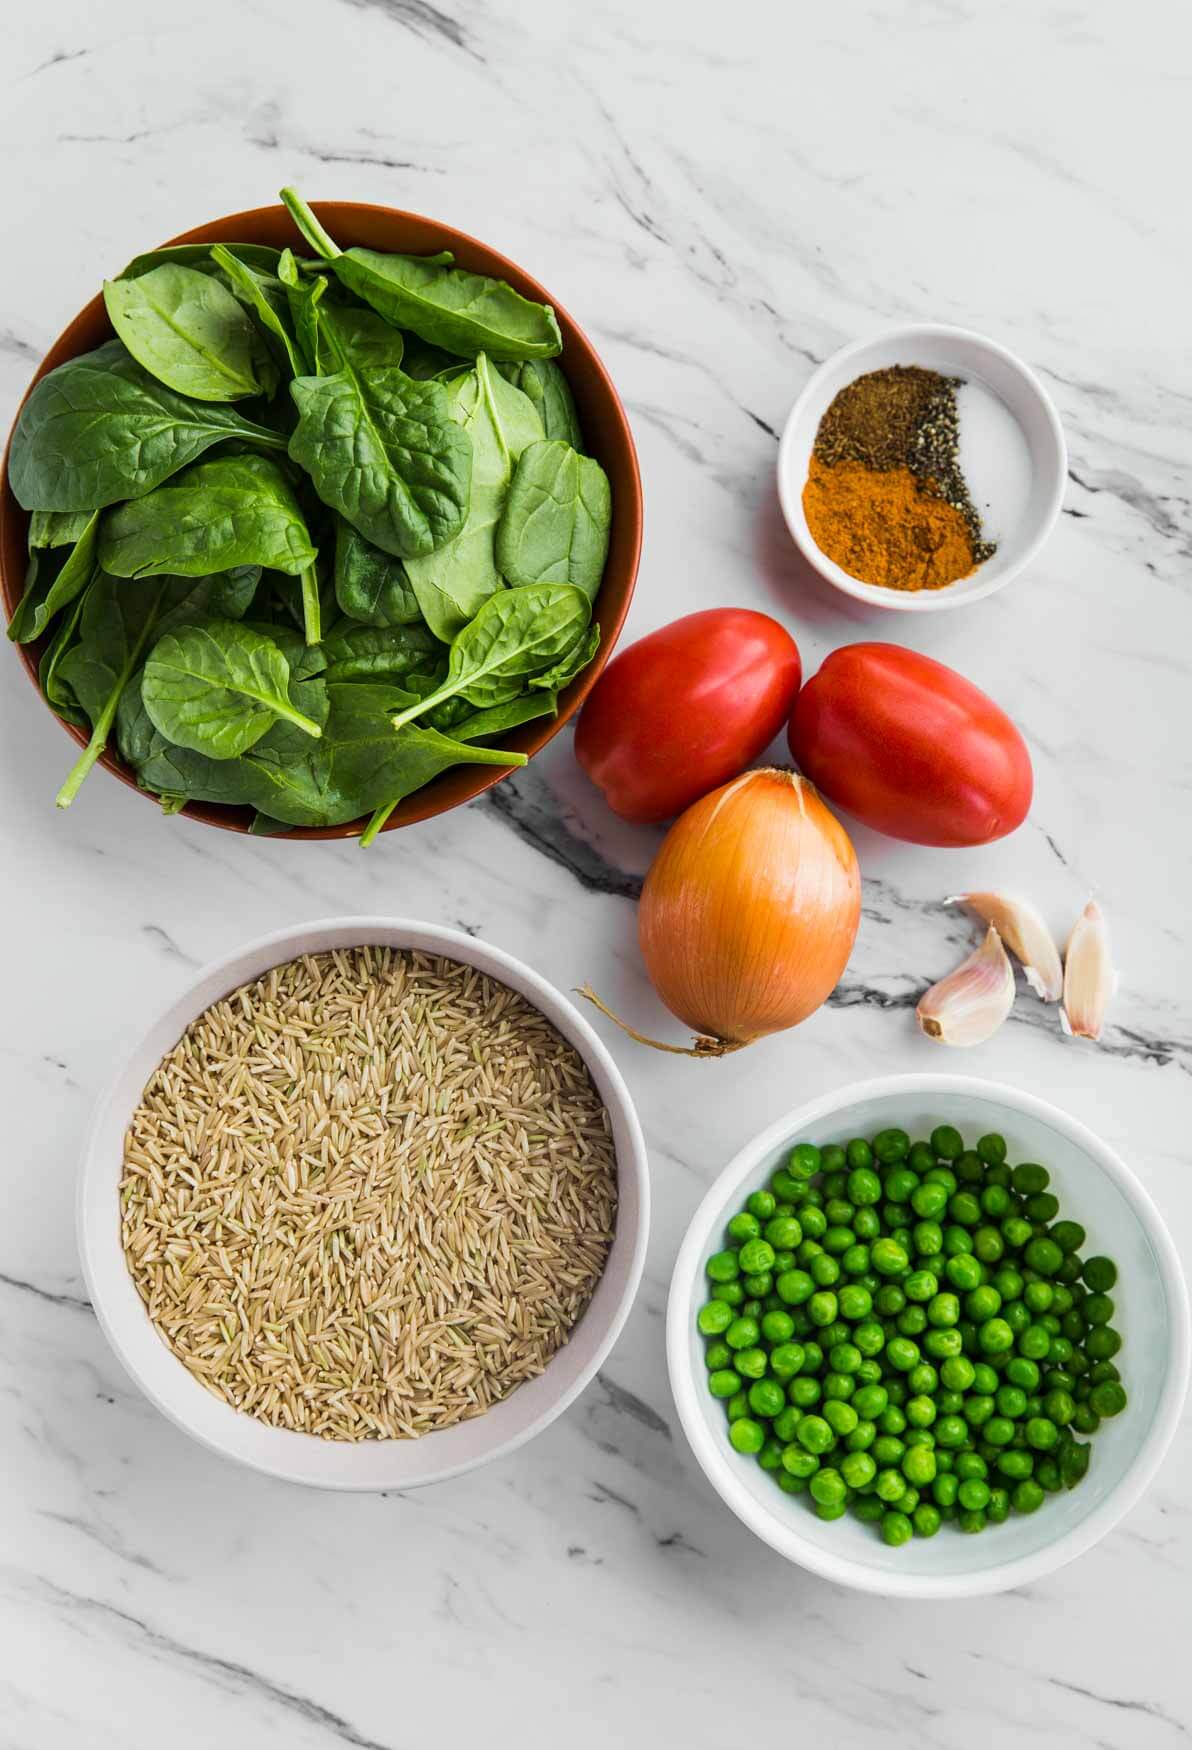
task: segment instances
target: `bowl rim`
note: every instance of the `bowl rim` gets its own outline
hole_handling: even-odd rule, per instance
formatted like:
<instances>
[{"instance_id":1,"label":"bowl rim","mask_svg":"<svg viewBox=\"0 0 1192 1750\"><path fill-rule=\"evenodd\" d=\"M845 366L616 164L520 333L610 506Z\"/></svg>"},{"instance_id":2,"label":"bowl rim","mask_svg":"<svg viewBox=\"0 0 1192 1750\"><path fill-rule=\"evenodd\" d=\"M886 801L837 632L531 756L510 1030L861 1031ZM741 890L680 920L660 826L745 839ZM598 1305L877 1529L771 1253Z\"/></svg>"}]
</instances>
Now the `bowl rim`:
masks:
<instances>
[{"instance_id":1,"label":"bowl rim","mask_svg":"<svg viewBox=\"0 0 1192 1750\"><path fill-rule=\"evenodd\" d=\"M156 1010L131 1047L124 1048L95 1105L83 1144L75 1196L76 1241L90 1303L102 1333L129 1378L164 1417L202 1447L262 1474L298 1485L348 1493L402 1492L461 1475L515 1452L556 1420L584 1391L608 1358L628 1319L640 1288L649 1238L651 1203L647 1145L631 1094L607 1046L575 1004L530 965L492 943L447 926L403 916L344 916L322 917L257 936L191 972L184 985ZM118 1234L118 1189L104 1190L112 1158L102 1144L112 1118L121 1105L120 1090L131 1067L143 1059L155 1066L163 1055L152 1042L159 1028L183 1011L195 1018L218 997L210 997L195 1008L195 995L211 981L222 980L224 993L262 972L245 972L245 963L268 954L272 966L303 953L328 952L348 931L358 945L403 946L398 938L419 936L419 949L477 966L477 948L482 950L480 970L518 990L558 1028L558 1012L564 1012L584 1045L571 1040L589 1068L598 1066L629 1140L624 1159L617 1152L617 1174L632 1180L638 1209L624 1284L595 1350L573 1380L527 1425L484 1452L436 1468L412 1480L377 1481L304 1474L195 1427L142 1370L125 1339L131 1317L138 1314L143 1328L151 1323L142 1304L126 1312L109 1297L109 1271L92 1204L97 1184ZM297 1432L293 1438L316 1447L356 1447ZM364 1442L370 1449L394 1445L408 1451L423 1444L419 1441ZM161 1354L184 1373L184 1365L162 1341ZM235 1422L259 1428L256 1418L234 1410ZM564 1343L540 1378L568 1348Z\"/></svg>"},{"instance_id":2,"label":"bowl rim","mask_svg":"<svg viewBox=\"0 0 1192 1750\"><path fill-rule=\"evenodd\" d=\"M1012 350L977 331L943 323L914 323L883 328L835 350L815 371L794 402L781 433L777 464L777 489L786 525L802 556L825 581L862 603L895 612L937 612L961 608L994 595L1032 563L1053 531L1062 507L1068 468L1066 439L1055 403L1036 373ZM824 384L844 363L860 358L872 349L894 343L924 339L962 342L1000 360L1021 379L1042 410L1053 448L1055 478L1039 531L1011 565L963 590L953 585L933 590L903 591L869 583L853 577L821 551L811 534L802 508L803 481L793 478L795 436L811 404L821 396Z\"/></svg>"},{"instance_id":3,"label":"bowl rim","mask_svg":"<svg viewBox=\"0 0 1192 1750\"><path fill-rule=\"evenodd\" d=\"M555 718L535 721L511 732L504 744L533 758L575 716L613 654L632 604L640 566L644 513L641 472L632 430L623 402L600 355L582 327L532 274L483 240L433 217L380 203L328 200L310 202L313 212L330 226L342 225L343 214L368 214L432 229L443 245L466 257L474 250L487 259L483 271L501 274L532 297L553 307L567 338L579 347L601 389L624 457L629 486L623 598L614 611L599 612L606 579L597 595L594 615L603 629L600 645L588 668L562 691ZM20 599L24 580L5 577L2 564L7 527L30 514L18 505L9 483L9 456L19 417L33 389L49 371L81 354L74 332L82 322L107 321L101 293L95 295L69 320L40 359L14 411L0 458L0 601L11 615ZM381 829L384 833L434 818L476 799L520 767L470 766L465 794L446 802L435 794L445 773L402 800ZM221 233L229 241L228 228L289 216L281 201L210 218L152 247L163 249L182 244L220 240L210 233ZM251 808L190 801L178 813L193 822L241 833L251 831ZM278 840L309 841L359 838L362 823L355 821L331 827L290 827L269 836ZM110 742L96 763L155 806L158 799L139 785ZM41 698L38 669L42 640L15 648L28 678ZM87 734L58 716L42 699L46 711L79 748L87 745ZM301 240L290 218L295 242Z\"/></svg>"},{"instance_id":4,"label":"bowl rim","mask_svg":"<svg viewBox=\"0 0 1192 1750\"><path fill-rule=\"evenodd\" d=\"M1039 1096L979 1076L920 1072L875 1078L844 1085L790 1111L747 1142L716 1177L691 1218L677 1256L669 1289L666 1334L668 1371L680 1421L700 1467L725 1504L765 1543L796 1564L835 1583L882 1596L921 1599L975 1597L1024 1585L1062 1567L1092 1547L1136 1504L1153 1478L1176 1432L1187 1392L1192 1344L1188 1291L1172 1237L1147 1188L1117 1152L1078 1119ZM943 1093L996 1100L1055 1127L1094 1158L1130 1203L1155 1251L1171 1316L1171 1362L1153 1421L1129 1470L1086 1520L1040 1550L974 1574L916 1575L877 1571L844 1555L834 1556L773 1515L738 1483L730 1468L728 1443L715 1439L705 1420L688 1350L701 1256L727 1192L744 1184L763 1159L796 1132L863 1101L899 1094Z\"/></svg>"}]
</instances>

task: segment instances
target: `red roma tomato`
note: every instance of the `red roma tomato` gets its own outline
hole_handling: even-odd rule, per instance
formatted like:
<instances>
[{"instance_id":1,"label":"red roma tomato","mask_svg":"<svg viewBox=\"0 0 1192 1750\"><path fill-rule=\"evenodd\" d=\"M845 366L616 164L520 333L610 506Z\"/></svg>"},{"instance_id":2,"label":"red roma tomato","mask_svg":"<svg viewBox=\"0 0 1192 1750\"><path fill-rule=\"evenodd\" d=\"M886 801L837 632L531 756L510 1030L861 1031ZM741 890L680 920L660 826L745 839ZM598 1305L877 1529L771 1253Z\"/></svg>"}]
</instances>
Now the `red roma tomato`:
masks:
<instances>
[{"instance_id":1,"label":"red roma tomato","mask_svg":"<svg viewBox=\"0 0 1192 1750\"><path fill-rule=\"evenodd\" d=\"M974 846L1014 832L1028 814L1034 782L1028 750L1018 729L992 700L954 670L914 651L883 643L857 643L832 652L799 697L787 732L790 748L801 769L827 798L873 829L902 840L933 846Z\"/></svg>"},{"instance_id":2,"label":"red roma tomato","mask_svg":"<svg viewBox=\"0 0 1192 1750\"><path fill-rule=\"evenodd\" d=\"M788 715L802 677L798 647L785 629L769 616L748 609L728 608L695 612L655 631L618 654L604 671L582 709L575 740L576 758L618 815L635 823L664 821L741 772L774 738Z\"/></svg>"}]
</instances>

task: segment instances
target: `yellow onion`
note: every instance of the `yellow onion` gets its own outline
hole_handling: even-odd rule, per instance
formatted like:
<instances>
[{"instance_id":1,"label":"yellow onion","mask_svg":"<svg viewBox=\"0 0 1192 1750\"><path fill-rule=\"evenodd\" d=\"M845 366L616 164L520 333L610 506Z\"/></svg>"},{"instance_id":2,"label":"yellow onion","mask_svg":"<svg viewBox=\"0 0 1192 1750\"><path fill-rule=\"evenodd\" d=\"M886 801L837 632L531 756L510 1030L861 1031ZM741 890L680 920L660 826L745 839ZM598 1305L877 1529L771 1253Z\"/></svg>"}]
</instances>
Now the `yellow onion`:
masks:
<instances>
[{"instance_id":1,"label":"yellow onion","mask_svg":"<svg viewBox=\"0 0 1192 1750\"><path fill-rule=\"evenodd\" d=\"M698 1034L694 1047L662 1047L716 1057L801 1022L826 1000L844 971L859 925L861 890L856 854L848 835L805 778L783 769L750 770L692 805L671 827L645 880L639 911L639 940L647 971L662 1002ZM645 1044L659 1044L625 1028Z\"/></svg>"}]
</instances>

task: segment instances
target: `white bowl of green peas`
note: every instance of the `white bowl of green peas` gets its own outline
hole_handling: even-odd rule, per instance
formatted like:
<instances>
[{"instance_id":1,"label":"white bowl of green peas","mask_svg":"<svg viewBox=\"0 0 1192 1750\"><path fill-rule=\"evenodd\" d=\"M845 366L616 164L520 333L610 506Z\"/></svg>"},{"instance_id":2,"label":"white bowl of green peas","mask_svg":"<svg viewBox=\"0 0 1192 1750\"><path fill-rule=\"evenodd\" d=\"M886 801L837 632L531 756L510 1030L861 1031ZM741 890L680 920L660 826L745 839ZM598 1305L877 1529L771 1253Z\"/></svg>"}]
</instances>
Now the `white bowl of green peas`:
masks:
<instances>
[{"instance_id":1,"label":"white bowl of green peas","mask_svg":"<svg viewBox=\"0 0 1192 1750\"><path fill-rule=\"evenodd\" d=\"M1076 1119L1031 1094L971 1077L922 1074L857 1083L800 1108L751 1141L721 1174L694 1215L676 1262L668 1309L668 1365L680 1418L701 1468L740 1520L781 1554L831 1581L894 1597L952 1598L991 1593L1031 1582L1087 1551L1139 1500L1172 1439L1187 1390L1191 1347L1188 1294L1172 1239L1145 1189L1117 1154Z\"/></svg>"}]
</instances>

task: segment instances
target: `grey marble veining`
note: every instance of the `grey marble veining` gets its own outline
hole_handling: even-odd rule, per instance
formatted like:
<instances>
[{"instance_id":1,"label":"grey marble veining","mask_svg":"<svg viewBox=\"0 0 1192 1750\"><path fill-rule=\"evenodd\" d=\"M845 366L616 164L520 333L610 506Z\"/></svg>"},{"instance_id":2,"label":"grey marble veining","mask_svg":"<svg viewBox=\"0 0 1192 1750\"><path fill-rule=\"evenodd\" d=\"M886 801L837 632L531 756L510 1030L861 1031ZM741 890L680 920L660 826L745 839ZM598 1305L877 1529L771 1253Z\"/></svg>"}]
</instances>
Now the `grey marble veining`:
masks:
<instances>
[{"instance_id":1,"label":"grey marble veining","mask_svg":"<svg viewBox=\"0 0 1192 1750\"><path fill-rule=\"evenodd\" d=\"M234 1469L185 1440L127 1382L88 1309L72 1239L74 1175L91 1105L117 1056L199 964L257 932L318 914L393 911L459 925L527 958L564 989L588 981L645 1031L681 1038L643 979L632 905L658 836L615 821L575 767L567 734L528 770L463 811L373 849L236 839L169 819L98 773L67 817L51 806L70 751L9 656L0 700L0 874L7 918L0 1080L7 1144L0 1246L0 1750L367 1746L671 1742L701 1750L765 1732L856 1750L971 1744L1161 1750L1192 1733L1185 1625L1192 1568L1188 1430L1145 1500L1097 1550L1049 1580L997 1599L913 1608L840 1592L781 1562L723 1509L688 1455L666 1386L662 1333L669 1265L701 1191L748 1134L800 1100L863 1075L940 1062L912 1023L915 997L974 937L942 898L967 886L1024 888L1062 935L1093 890L1109 914L1124 985L1099 1050L1071 1043L1025 989L1001 1034L952 1066L1022 1083L1075 1110L1129 1154L1187 1251L1192 1245L1187 1153L1192 1014L1185 922L1189 881L1192 379L1186 342L1188 14L1159 0L1124 8L863 0L819 10L744 0L720 12L664 0L215 0L198 10L152 0L56 0L6 15L1 71L7 246L0 283L0 407L6 420L37 359L64 322L131 253L204 217L271 200L278 186L423 209L484 237L535 272L590 332L625 397L641 452L647 536L630 636L694 607L750 602L792 626L810 672L834 645L866 636L916 644L991 689L1024 727L1036 759L1036 806L1020 833L980 852L925 851L856 834L867 882L859 943L841 989L805 1027L717 1065L654 1056L609 1033L650 1138L656 1221L640 1301L602 1376L551 1431L490 1471L405 1498L310 1495ZM867 614L809 577L784 532L772 489L777 432L813 365L843 341L900 318L949 320L986 331L1025 354L1056 396L1072 451L1065 514L1033 573L972 611L913 622Z\"/></svg>"}]
</instances>

